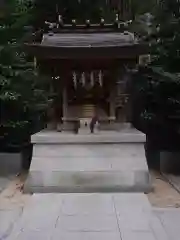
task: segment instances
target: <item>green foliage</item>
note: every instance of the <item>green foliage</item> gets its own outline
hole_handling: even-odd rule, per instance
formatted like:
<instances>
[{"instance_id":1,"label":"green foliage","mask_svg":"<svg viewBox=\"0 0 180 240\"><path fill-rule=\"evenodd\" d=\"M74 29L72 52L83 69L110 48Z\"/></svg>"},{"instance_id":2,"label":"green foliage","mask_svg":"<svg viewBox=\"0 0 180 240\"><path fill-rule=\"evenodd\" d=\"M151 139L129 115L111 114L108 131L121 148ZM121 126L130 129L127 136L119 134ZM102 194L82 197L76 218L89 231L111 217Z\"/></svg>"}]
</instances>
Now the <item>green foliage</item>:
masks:
<instances>
[{"instance_id":1,"label":"green foliage","mask_svg":"<svg viewBox=\"0 0 180 240\"><path fill-rule=\"evenodd\" d=\"M6 11L6 15L1 19L0 26L1 24L0 31L1 36L0 41L0 94L1 108L0 131L1 134L0 141L1 148L14 144L21 145L28 141L29 137L34 131L38 130L36 124L41 116L45 115L48 99L49 84L46 77L38 75L38 69L35 69L33 61L27 57L23 50L23 42L26 35L27 34L24 28L30 21L29 13L25 11L26 8L19 10L18 5L14 5L14 1L12 5L8 5L11 12Z\"/></svg>"},{"instance_id":2,"label":"green foliage","mask_svg":"<svg viewBox=\"0 0 180 240\"><path fill-rule=\"evenodd\" d=\"M153 44L154 48L153 55L155 56L154 60L154 64L164 66L162 67L166 70L164 71L175 72L175 73L179 72L180 56L180 6L180 2L175 0L161 0L158 6L156 20L156 25L158 26L158 30L155 35L156 39L155 43Z\"/></svg>"},{"instance_id":3,"label":"green foliage","mask_svg":"<svg viewBox=\"0 0 180 240\"><path fill-rule=\"evenodd\" d=\"M161 136L161 141L163 141L163 135L166 139L173 135L172 139L179 139L180 127L180 70L179 72L180 59L180 2L176 0L158 0L154 11L154 19L151 26L150 34L146 35L151 44L151 55L152 61L148 67L141 68L134 77L135 91L135 109L137 106L137 110L134 113L134 125L150 136L152 135Z\"/></svg>"},{"instance_id":4,"label":"green foliage","mask_svg":"<svg viewBox=\"0 0 180 240\"><path fill-rule=\"evenodd\" d=\"M115 1L99 0L54 0L50 1L46 0L36 0L35 2L36 16L39 22L43 23L46 20L53 21L57 20L57 14L61 14L65 23L69 23L72 19L76 19L78 23L86 22L84 21L88 19L90 19L92 23L93 22L100 22L101 17L103 17L107 23L115 20L115 16L116 14L119 10L119 1L113 0ZM130 2L127 0L127 4Z\"/></svg>"},{"instance_id":5,"label":"green foliage","mask_svg":"<svg viewBox=\"0 0 180 240\"><path fill-rule=\"evenodd\" d=\"M180 125L179 123L180 115L180 77L176 74L172 74L164 72L163 68L155 67L146 68L140 69L138 73L134 76L135 84L135 91L138 97L140 97L142 102L141 105L142 106L139 113L140 122L144 122L144 126L148 127L156 127L158 129L163 129L165 126L173 128L174 127L179 129ZM148 129L144 129L145 133ZM149 128L150 132L152 128Z\"/></svg>"},{"instance_id":6,"label":"green foliage","mask_svg":"<svg viewBox=\"0 0 180 240\"><path fill-rule=\"evenodd\" d=\"M142 14L149 13L154 14L156 10L157 2L157 0L151 0L147 1L141 0L131 0L131 6L132 12L135 17L139 15L144 15Z\"/></svg>"},{"instance_id":7,"label":"green foliage","mask_svg":"<svg viewBox=\"0 0 180 240\"><path fill-rule=\"evenodd\" d=\"M147 134L149 136L155 136L160 139L160 143L165 141L173 135L172 139L179 139L180 127L180 88L180 77L178 73L173 73L165 72L163 67L159 67L151 65L152 66L140 68L138 72L133 76L134 90L133 115L134 117L133 122L135 127ZM171 143L168 144L171 145Z\"/></svg>"}]
</instances>

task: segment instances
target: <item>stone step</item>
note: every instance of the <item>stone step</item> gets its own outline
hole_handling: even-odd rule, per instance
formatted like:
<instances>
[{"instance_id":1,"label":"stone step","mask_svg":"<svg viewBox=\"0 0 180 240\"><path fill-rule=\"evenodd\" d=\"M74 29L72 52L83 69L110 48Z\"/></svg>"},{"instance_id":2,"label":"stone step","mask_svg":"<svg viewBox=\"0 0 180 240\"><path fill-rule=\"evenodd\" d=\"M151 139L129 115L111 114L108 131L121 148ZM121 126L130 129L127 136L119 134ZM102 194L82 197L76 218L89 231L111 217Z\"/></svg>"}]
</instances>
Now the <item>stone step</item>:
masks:
<instances>
[{"instance_id":1,"label":"stone step","mask_svg":"<svg viewBox=\"0 0 180 240\"><path fill-rule=\"evenodd\" d=\"M96 143L100 144L104 144L111 143L109 144L124 143L144 143L146 139L145 135L140 132L136 130L131 128L129 130L128 128L122 129L118 132L119 131L100 131L94 134L90 134L90 133L86 131L79 134L74 134L70 132L64 132L60 133L55 131L49 131L45 130L31 136L31 142L37 144L39 143L42 144L44 143L47 144L96 144Z\"/></svg>"}]
</instances>

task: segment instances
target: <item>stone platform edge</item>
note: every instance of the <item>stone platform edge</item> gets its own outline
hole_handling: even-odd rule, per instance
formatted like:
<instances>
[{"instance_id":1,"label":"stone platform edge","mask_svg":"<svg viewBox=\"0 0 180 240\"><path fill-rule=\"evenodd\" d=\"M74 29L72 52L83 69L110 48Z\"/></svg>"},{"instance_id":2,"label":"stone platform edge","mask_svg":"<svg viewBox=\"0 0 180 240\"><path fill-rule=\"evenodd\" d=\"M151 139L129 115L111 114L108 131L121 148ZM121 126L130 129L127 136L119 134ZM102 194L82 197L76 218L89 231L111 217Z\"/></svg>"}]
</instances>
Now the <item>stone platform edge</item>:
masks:
<instances>
[{"instance_id":1,"label":"stone platform edge","mask_svg":"<svg viewBox=\"0 0 180 240\"><path fill-rule=\"evenodd\" d=\"M31 136L31 142L35 144L41 143L44 144L90 144L97 143L104 144L133 143L144 143L146 140L146 136L142 133L138 131L126 132L105 132L97 134L77 134L77 135L70 133L61 133L50 131L42 131L38 133Z\"/></svg>"},{"instance_id":2,"label":"stone platform edge","mask_svg":"<svg viewBox=\"0 0 180 240\"><path fill-rule=\"evenodd\" d=\"M119 171L119 172L98 171L94 174L103 179L103 183L98 181L95 183L88 182L88 180L94 172L63 172L59 171L53 172L48 172L44 173L40 171L31 171L29 174L24 186L24 193L100 193L117 192L121 193L126 192L142 193L140 192L148 193L152 191L153 189L151 182L151 178L148 172L144 171L134 171L133 176L126 176L126 174ZM76 175L80 179L84 178L84 184L78 184L72 181Z\"/></svg>"}]
</instances>

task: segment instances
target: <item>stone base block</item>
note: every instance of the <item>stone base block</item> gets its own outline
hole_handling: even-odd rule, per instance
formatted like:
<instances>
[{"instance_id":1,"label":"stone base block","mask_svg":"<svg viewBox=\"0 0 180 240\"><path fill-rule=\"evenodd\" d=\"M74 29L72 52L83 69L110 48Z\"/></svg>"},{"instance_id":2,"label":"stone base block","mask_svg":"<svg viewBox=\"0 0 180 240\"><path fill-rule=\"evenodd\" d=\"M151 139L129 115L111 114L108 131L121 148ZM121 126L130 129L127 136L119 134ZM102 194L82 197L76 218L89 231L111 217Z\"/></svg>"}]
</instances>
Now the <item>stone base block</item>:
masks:
<instances>
[{"instance_id":1,"label":"stone base block","mask_svg":"<svg viewBox=\"0 0 180 240\"><path fill-rule=\"evenodd\" d=\"M31 171L26 182L24 189L24 193L89 193L102 192L106 193L111 192L149 192L152 190L150 186L150 180L149 173L141 171L141 172L128 173L126 172L110 172L112 171L106 172L68 172L54 171L50 172L35 171Z\"/></svg>"},{"instance_id":2,"label":"stone base block","mask_svg":"<svg viewBox=\"0 0 180 240\"><path fill-rule=\"evenodd\" d=\"M129 134L121 135L109 133L108 134L90 135L78 135L77 137L71 134L67 134L67 135L59 133L49 136L40 133L39 138L37 135L32 138L34 142L33 156L29 175L24 188L24 192L49 193L58 192L62 193L73 192L82 192L86 193L93 192L147 192L151 190L151 182L145 156L144 148L144 144L142 141L141 135Z\"/></svg>"}]
</instances>

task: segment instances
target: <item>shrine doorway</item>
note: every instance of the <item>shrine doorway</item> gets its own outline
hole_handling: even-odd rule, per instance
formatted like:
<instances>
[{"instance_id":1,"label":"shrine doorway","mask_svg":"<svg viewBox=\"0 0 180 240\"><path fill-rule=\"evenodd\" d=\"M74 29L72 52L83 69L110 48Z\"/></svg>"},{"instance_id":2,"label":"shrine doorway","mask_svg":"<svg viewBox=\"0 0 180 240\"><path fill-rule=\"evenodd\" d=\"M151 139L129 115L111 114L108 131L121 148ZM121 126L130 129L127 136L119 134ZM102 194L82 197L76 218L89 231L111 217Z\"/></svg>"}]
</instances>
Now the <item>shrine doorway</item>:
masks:
<instances>
[{"instance_id":1,"label":"shrine doorway","mask_svg":"<svg viewBox=\"0 0 180 240\"><path fill-rule=\"evenodd\" d=\"M95 87L87 89L88 88L69 89L70 88L67 89L68 99L68 104L67 108L68 108L67 114L69 119L75 118L79 119L81 124L80 125L81 128L88 128L91 121L94 116L96 116L101 119L108 119L108 113L109 115L108 107L109 109L108 97L108 93L105 88L97 86L95 86Z\"/></svg>"}]
</instances>

